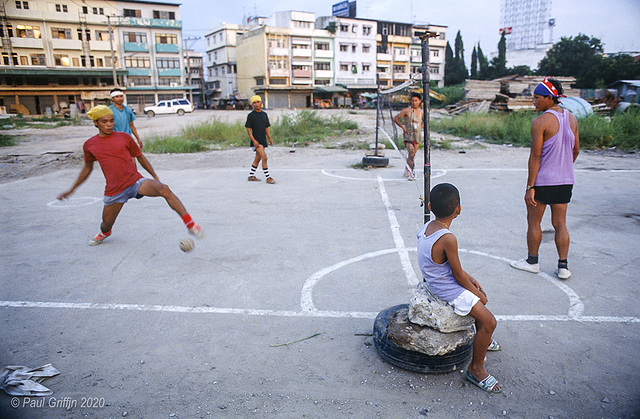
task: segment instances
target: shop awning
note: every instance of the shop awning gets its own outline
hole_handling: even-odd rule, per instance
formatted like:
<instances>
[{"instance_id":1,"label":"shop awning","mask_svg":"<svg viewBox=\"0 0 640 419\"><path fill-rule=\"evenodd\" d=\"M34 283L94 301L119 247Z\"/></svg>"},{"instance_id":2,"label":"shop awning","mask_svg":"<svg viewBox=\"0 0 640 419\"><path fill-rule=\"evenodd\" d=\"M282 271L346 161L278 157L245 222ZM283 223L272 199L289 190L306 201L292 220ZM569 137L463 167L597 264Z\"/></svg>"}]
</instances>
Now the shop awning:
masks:
<instances>
[{"instance_id":1,"label":"shop awning","mask_svg":"<svg viewBox=\"0 0 640 419\"><path fill-rule=\"evenodd\" d=\"M317 87L313 91L324 93L347 93L348 91L349 90L341 86L316 86Z\"/></svg>"}]
</instances>

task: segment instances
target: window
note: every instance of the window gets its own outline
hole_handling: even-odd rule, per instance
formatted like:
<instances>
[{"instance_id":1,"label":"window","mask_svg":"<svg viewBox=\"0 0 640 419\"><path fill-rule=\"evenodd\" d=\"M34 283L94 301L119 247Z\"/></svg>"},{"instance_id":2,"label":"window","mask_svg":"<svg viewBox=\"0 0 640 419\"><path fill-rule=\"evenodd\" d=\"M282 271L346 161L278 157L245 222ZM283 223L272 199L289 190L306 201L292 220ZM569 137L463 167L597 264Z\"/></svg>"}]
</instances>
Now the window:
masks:
<instances>
[{"instance_id":1,"label":"window","mask_svg":"<svg viewBox=\"0 0 640 419\"><path fill-rule=\"evenodd\" d=\"M316 79L314 83L315 85L322 86L327 86L330 84L330 80L326 79Z\"/></svg>"},{"instance_id":2,"label":"window","mask_svg":"<svg viewBox=\"0 0 640 419\"><path fill-rule=\"evenodd\" d=\"M82 41L83 40L85 40L83 37L82 29L77 29L77 31L78 39ZM91 41L90 30L87 29L85 31L86 39L87 41Z\"/></svg>"},{"instance_id":3,"label":"window","mask_svg":"<svg viewBox=\"0 0 640 419\"><path fill-rule=\"evenodd\" d=\"M33 54L29 57L31 58L31 63L32 65L41 66L45 66L46 64L46 59L44 54Z\"/></svg>"},{"instance_id":4,"label":"window","mask_svg":"<svg viewBox=\"0 0 640 419\"><path fill-rule=\"evenodd\" d=\"M81 57L82 65L82 67L95 67L95 63L94 56L90 56L89 59L89 63L87 63L85 54L84 56L83 54Z\"/></svg>"},{"instance_id":5,"label":"window","mask_svg":"<svg viewBox=\"0 0 640 419\"><path fill-rule=\"evenodd\" d=\"M150 86L151 84L151 78L149 77L128 77L128 80L131 86Z\"/></svg>"},{"instance_id":6,"label":"window","mask_svg":"<svg viewBox=\"0 0 640 419\"><path fill-rule=\"evenodd\" d=\"M4 64L5 65L9 65L9 57L7 53L3 52L2 55L2 61ZM13 65L18 65L18 57L16 53L13 53L12 55L12 59Z\"/></svg>"},{"instance_id":7,"label":"window","mask_svg":"<svg viewBox=\"0 0 640 419\"><path fill-rule=\"evenodd\" d=\"M362 52L365 53L369 53L370 51L370 45L363 45L362 48Z\"/></svg>"},{"instance_id":8,"label":"window","mask_svg":"<svg viewBox=\"0 0 640 419\"><path fill-rule=\"evenodd\" d=\"M357 33L357 31L358 25L354 24L352 26L352 33Z\"/></svg>"},{"instance_id":9,"label":"window","mask_svg":"<svg viewBox=\"0 0 640 419\"><path fill-rule=\"evenodd\" d=\"M126 57L125 60L125 66L128 68L150 68L150 58L148 57L140 57L134 56L132 57Z\"/></svg>"},{"instance_id":10,"label":"window","mask_svg":"<svg viewBox=\"0 0 640 419\"><path fill-rule=\"evenodd\" d=\"M349 71L349 65L347 64L340 64L340 71Z\"/></svg>"},{"instance_id":11,"label":"window","mask_svg":"<svg viewBox=\"0 0 640 419\"><path fill-rule=\"evenodd\" d=\"M102 8L93 7L93 14L96 15L104 15L104 9Z\"/></svg>"},{"instance_id":12,"label":"window","mask_svg":"<svg viewBox=\"0 0 640 419\"><path fill-rule=\"evenodd\" d=\"M399 55L403 56L406 55L406 50L403 48L394 48L394 53L395 55Z\"/></svg>"},{"instance_id":13,"label":"window","mask_svg":"<svg viewBox=\"0 0 640 419\"><path fill-rule=\"evenodd\" d=\"M131 9L123 9L123 16L125 17L129 17L140 18L141 16L141 10Z\"/></svg>"},{"instance_id":14,"label":"window","mask_svg":"<svg viewBox=\"0 0 640 419\"><path fill-rule=\"evenodd\" d=\"M23 38L41 38L40 30L38 26L22 25L16 25L16 36ZM7 26L8 34L11 38L13 36L13 32L11 26Z\"/></svg>"},{"instance_id":15,"label":"window","mask_svg":"<svg viewBox=\"0 0 640 419\"><path fill-rule=\"evenodd\" d=\"M339 48L341 52L348 52L349 48L349 45L345 44L341 44Z\"/></svg>"},{"instance_id":16,"label":"window","mask_svg":"<svg viewBox=\"0 0 640 419\"><path fill-rule=\"evenodd\" d=\"M329 62L315 62L314 65L315 70L331 70L331 63Z\"/></svg>"},{"instance_id":17,"label":"window","mask_svg":"<svg viewBox=\"0 0 640 419\"><path fill-rule=\"evenodd\" d=\"M348 32L349 30L349 25L344 24L340 24L340 31L343 32Z\"/></svg>"},{"instance_id":18,"label":"window","mask_svg":"<svg viewBox=\"0 0 640 419\"><path fill-rule=\"evenodd\" d=\"M371 34L371 26L363 26L363 35L365 35L366 36Z\"/></svg>"},{"instance_id":19,"label":"window","mask_svg":"<svg viewBox=\"0 0 640 419\"><path fill-rule=\"evenodd\" d=\"M113 67L112 62L112 61L111 57L107 57L109 56L105 57L104 56L105 67ZM115 64L115 67L119 67L119 65L117 59L114 60Z\"/></svg>"},{"instance_id":20,"label":"window","mask_svg":"<svg viewBox=\"0 0 640 419\"><path fill-rule=\"evenodd\" d=\"M362 64L362 70L363 72L367 72L370 71L370 65L368 64Z\"/></svg>"},{"instance_id":21,"label":"window","mask_svg":"<svg viewBox=\"0 0 640 419\"><path fill-rule=\"evenodd\" d=\"M155 36L155 40L156 44L168 44L177 45L178 41L177 40L177 35L175 34L156 34Z\"/></svg>"},{"instance_id":22,"label":"window","mask_svg":"<svg viewBox=\"0 0 640 419\"><path fill-rule=\"evenodd\" d=\"M330 50L330 46L329 43L321 42L316 42L315 45L315 49L318 50Z\"/></svg>"},{"instance_id":23,"label":"window","mask_svg":"<svg viewBox=\"0 0 640 419\"><path fill-rule=\"evenodd\" d=\"M404 73L406 68L404 65L394 65L393 68L393 72L396 73Z\"/></svg>"},{"instance_id":24,"label":"window","mask_svg":"<svg viewBox=\"0 0 640 419\"><path fill-rule=\"evenodd\" d=\"M20 65L26 66L27 64L28 66L28 57L26 56L21 56L19 57L20 61Z\"/></svg>"},{"instance_id":25,"label":"window","mask_svg":"<svg viewBox=\"0 0 640 419\"><path fill-rule=\"evenodd\" d=\"M126 42L137 43L147 43L147 37L145 33L131 32L124 32L123 34L125 43Z\"/></svg>"},{"instance_id":26,"label":"window","mask_svg":"<svg viewBox=\"0 0 640 419\"><path fill-rule=\"evenodd\" d=\"M96 36L96 40L103 41L108 41L109 39L109 33L108 31L104 31L96 30L95 33Z\"/></svg>"},{"instance_id":27,"label":"window","mask_svg":"<svg viewBox=\"0 0 640 419\"><path fill-rule=\"evenodd\" d=\"M158 84L162 86L176 86L181 85L180 80L180 78L172 77L159 77L158 80ZM167 102L167 106L171 106L171 102Z\"/></svg>"},{"instance_id":28,"label":"window","mask_svg":"<svg viewBox=\"0 0 640 419\"><path fill-rule=\"evenodd\" d=\"M66 28L52 28L52 37L55 39L72 39L71 36L71 30Z\"/></svg>"},{"instance_id":29,"label":"window","mask_svg":"<svg viewBox=\"0 0 640 419\"><path fill-rule=\"evenodd\" d=\"M437 50L432 50L432 53L433 57L439 57L439 52L441 51Z\"/></svg>"},{"instance_id":30,"label":"window","mask_svg":"<svg viewBox=\"0 0 640 419\"><path fill-rule=\"evenodd\" d=\"M71 61L68 55L54 55L54 62L56 66L70 66Z\"/></svg>"},{"instance_id":31,"label":"window","mask_svg":"<svg viewBox=\"0 0 640 419\"><path fill-rule=\"evenodd\" d=\"M351 50L352 48L352 53L356 53L357 49L357 45L355 44L353 44Z\"/></svg>"},{"instance_id":32,"label":"window","mask_svg":"<svg viewBox=\"0 0 640 419\"><path fill-rule=\"evenodd\" d=\"M439 74L439 67L437 66L430 66L430 73L433 74Z\"/></svg>"},{"instance_id":33,"label":"window","mask_svg":"<svg viewBox=\"0 0 640 419\"><path fill-rule=\"evenodd\" d=\"M180 68L180 63L179 59L169 58L158 58L157 60L156 58L157 68L162 69Z\"/></svg>"},{"instance_id":34,"label":"window","mask_svg":"<svg viewBox=\"0 0 640 419\"><path fill-rule=\"evenodd\" d=\"M223 65L220 69L221 71L221 75L224 75L225 73L225 68Z\"/></svg>"},{"instance_id":35,"label":"window","mask_svg":"<svg viewBox=\"0 0 640 419\"><path fill-rule=\"evenodd\" d=\"M153 18L156 19L175 20L175 12L171 11L162 11L154 10L153 13Z\"/></svg>"},{"instance_id":36,"label":"window","mask_svg":"<svg viewBox=\"0 0 640 419\"><path fill-rule=\"evenodd\" d=\"M66 13L68 12L68 8L67 5L61 4L55 4L55 8L56 12L62 12Z\"/></svg>"},{"instance_id":37,"label":"window","mask_svg":"<svg viewBox=\"0 0 640 419\"><path fill-rule=\"evenodd\" d=\"M20 1L15 1L15 4L17 9L21 9L22 7L22 2Z\"/></svg>"},{"instance_id":38,"label":"window","mask_svg":"<svg viewBox=\"0 0 640 419\"><path fill-rule=\"evenodd\" d=\"M78 67L80 66L80 62L78 57L72 57L72 62L73 67Z\"/></svg>"},{"instance_id":39,"label":"window","mask_svg":"<svg viewBox=\"0 0 640 419\"><path fill-rule=\"evenodd\" d=\"M86 6L82 6L82 13L84 14L88 14L88 7Z\"/></svg>"}]
</instances>

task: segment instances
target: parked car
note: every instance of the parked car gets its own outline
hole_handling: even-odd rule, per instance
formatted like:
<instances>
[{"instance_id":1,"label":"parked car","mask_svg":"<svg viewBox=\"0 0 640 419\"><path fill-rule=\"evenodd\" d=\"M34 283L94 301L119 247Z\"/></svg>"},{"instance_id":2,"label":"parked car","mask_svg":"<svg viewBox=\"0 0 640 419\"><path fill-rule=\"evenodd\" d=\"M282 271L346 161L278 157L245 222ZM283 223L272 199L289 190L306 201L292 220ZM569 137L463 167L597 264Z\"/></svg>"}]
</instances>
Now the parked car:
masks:
<instances>
[{"instance_id":1,"label":"parked car","mask_svg":"<svg viewBox=\"0 0 640 419\"><path fill-rule=\"evenodd\" d=\"M190 101L186 99L174 99L170 100L161 101L156 104L152 106L148 106L144 108L144 113L149 116L152 117L158 114L172 114L176 113L181 116L186 112L193 112L194 108Z\"/></svg>"}]
</instances>

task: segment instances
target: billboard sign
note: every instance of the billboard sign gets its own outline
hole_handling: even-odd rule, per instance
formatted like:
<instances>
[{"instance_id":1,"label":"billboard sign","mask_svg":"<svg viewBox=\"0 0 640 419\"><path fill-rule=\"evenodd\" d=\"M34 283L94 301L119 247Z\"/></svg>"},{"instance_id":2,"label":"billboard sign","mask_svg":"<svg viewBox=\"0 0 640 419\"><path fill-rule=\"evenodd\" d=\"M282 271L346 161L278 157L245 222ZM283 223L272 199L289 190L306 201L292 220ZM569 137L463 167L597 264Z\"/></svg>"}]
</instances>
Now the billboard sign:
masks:
<instances>
[{"instance_id":1,"label":"billboard sign","mask_svg":"<svg viewBox=\"0 0 640 419\"><path fill-rule=\"evenodd\" d=\"M348 0L337 3L332 6L332 14L333 16L337 16L348 17L349 15L349 2Z\"/></svg>"}]
</instances>

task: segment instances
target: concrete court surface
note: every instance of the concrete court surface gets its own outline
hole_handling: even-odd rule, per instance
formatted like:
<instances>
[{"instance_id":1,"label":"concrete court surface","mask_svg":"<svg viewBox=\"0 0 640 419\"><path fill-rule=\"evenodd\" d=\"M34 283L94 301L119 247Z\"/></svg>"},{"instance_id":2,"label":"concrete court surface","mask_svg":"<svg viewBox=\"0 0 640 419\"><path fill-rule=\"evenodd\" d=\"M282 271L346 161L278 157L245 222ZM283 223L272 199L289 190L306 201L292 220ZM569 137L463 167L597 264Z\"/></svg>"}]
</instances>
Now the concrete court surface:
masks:
<instances>
[{"instance_id":1,"label":"concrete court surface","mask_svg":"<svg viewBox=\"0 0 640 419\"><path fill-rule=\"evenodd\" d=\"M615 157L583 152L576 163L577 184L569 213L571 279L561 282L553 276L557 258L549 216L545 214L540 275L513 270L507 263L526 255L524 192L528 149L492 146L432 151L433 183L452 182L461 190L462 214L451 226L459 241L463 267L482 283L489 296L489 307L498 319L497 338L504 350L487 354L487 369L504 384L504 393L490 396L463 380L463 368L447 374L425 375L394 368L378 357L370 335L375 314L389 306L407 302L419 277L414 236L424 220L419 201L423 178L413 183L401 178L402 162L393 153L389 168L363 170L349 167L362 159L362 151L270 148L270 169L278 184L246 182L250 150L233 150L186 156L148 156L162 180L170 185L207 233L190 254L179 251L178 241L187 235L179 219L160 198L146 198L126 204L109 239L96 248L86 245L98 228L104 179L98 168L67 202L57 202L55 196L70 186L81 167L0 185L1 288L0 297L0 364L37 367L51 362L61 374L42 382L54 392L45 398L13 398L0 391L0 417L37 418L77 417L192 418L224 417L491 418L632 418L640 416L640 306L635 303L639 279L640 210L640 159L631 155Z\"/></svg>"}]
</instances>

